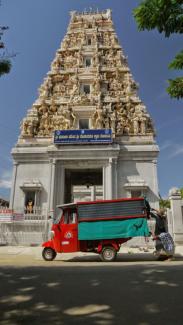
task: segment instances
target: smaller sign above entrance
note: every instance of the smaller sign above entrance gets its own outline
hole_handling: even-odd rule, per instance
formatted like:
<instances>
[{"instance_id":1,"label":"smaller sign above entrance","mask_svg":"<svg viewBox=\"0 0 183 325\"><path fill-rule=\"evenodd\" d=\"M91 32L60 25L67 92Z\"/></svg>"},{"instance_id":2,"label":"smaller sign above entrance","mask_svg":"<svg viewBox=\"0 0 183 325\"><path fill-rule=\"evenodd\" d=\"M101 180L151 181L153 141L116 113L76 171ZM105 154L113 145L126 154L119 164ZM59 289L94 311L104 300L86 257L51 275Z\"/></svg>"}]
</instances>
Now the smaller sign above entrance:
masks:
<instances>
[{"instance_id":1,"label":"smaller sign above entrance","mask_svg":"<svg viewBox=\"0 0 183 325\"><path fill-rule=\"evenodd\" d=\"M96 144L97 143L111 143L112 141L112 130L110 129L78 129L76 130L56 130L54 133L54 143L57 144L64 144L73 143L77 144L90 143Z\"/></svg>"}]
</instances>

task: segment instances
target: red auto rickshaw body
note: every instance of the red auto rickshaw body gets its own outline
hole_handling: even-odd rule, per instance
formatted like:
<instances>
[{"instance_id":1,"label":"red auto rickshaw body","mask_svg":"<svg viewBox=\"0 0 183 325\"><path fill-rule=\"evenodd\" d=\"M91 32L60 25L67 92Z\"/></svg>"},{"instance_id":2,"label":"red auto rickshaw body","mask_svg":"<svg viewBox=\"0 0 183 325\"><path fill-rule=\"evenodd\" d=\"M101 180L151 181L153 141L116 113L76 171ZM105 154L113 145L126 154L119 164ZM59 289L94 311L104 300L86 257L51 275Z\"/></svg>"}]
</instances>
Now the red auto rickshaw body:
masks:
<instances>
[{"instance_id":1,"label":"red auto rickshaw body","mask_svg":"<svg viewBox=\"0 0 183 325\"><path fill-rule=\"evenodd\" d=\"M49 247L53 248L56 252L60 253L64 253L75 252L79 250L78 232L78 228L77 217L76 212L73 212L73 209L69 208L67 208L62 210L62 214L60 220L52 225L51 233L54 234L53 238L42 245L44 247Z\"/></svg>"},{"instance_id":2,"label":"red auto rickshaw body","mask_svg":"<svg viewBox=\"0 0 183 325\"><path fill-rule=\"evenodd\" d=\"M59 206L61 210L60 216L54 220L51 230L52 239L42 244L42 246L46 248L43 254L43 258L47 260L52 260L56 255L56 253L71 253L80 251L83 252L95 252L100 254L103 251L104 247L108 247L108 255L110 255L110 246L115 254L119 251L121 244L127 241L131 238L126 236L122 238L95 238L91 240L91 238L79 239L79 223L85 223L89 227L94 225L95 222L99 227L101 221L104 223L113 220L125 220L133 218L146 218L147 216L143 198L137 198L135 199L125 199L111 200L87 202L82 202L66 204ZM121 204L125 204L124 215L119 214L119 208ZM54 253L52 257L48 256L45 258L44 253L49 250L49 254L53 251ZM135 210L134 203L138 205L138 212L133 216ZM128 203L133 205L133 213L130 212L130 208L128 208Z\"/></svg>"}]
</instances>

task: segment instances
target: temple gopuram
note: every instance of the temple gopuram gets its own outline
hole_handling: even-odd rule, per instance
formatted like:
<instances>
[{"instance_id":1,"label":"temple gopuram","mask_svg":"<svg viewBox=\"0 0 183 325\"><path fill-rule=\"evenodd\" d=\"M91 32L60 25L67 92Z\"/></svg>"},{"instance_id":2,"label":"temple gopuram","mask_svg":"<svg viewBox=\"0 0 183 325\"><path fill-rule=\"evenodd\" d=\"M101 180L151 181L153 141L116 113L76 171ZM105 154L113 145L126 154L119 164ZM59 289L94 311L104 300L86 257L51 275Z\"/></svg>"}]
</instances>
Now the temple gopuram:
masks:
<instances>
[{"instance_id":1,"label":"temple gopuram","mask_svg":"<svg viewBox=\"0 0 183 325\"><path fill-rule=\"evenodd\" d=\"M138 85L133 78L129 68L128 63L115 31L110 9L100 12L81 12L72 11L66 35L57 51L51 67L39 89L38 97L21 122L21 131L16 145L12 151L14 166L10 205L13 210L34 213L40 209L51 213L59 204L85 200L110 199L125 197L137 197L145 195L155 208L158 204L157 159L159 150L155 140L155 133L152 120L144 104L138 96Z\"/></svg>"}]
</instances>

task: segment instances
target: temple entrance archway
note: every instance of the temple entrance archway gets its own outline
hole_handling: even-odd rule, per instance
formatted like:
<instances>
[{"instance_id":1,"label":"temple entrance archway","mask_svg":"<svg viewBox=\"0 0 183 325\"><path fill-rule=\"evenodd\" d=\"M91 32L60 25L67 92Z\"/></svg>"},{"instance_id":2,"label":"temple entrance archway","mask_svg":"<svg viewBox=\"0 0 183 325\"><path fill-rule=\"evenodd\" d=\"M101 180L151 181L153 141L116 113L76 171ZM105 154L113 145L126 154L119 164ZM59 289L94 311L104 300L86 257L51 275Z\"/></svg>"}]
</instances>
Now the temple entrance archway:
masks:
<instances>
[{"instance_id":1,"label":"temple entrance archway","mask_svg":"<svg viewBox=\"0 0 183 325\"><path fill-rule=\"evenodd\" d=\"M64 202L67 203L79 201L87 201L99 199L103 199L103 172L102 168L90 168L88 169L65 169L65 187Z\"/></svg>"}]
</instances>

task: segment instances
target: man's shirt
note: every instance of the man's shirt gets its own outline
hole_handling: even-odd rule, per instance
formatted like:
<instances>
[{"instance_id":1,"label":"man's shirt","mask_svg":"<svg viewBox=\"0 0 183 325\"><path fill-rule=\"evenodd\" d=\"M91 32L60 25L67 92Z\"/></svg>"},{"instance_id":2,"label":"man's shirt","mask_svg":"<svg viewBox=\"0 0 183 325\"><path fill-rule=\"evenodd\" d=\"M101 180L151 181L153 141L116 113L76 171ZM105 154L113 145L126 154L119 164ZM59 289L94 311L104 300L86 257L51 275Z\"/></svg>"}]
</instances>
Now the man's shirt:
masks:
<instances>
[{"instance_id":1,"label":"man's shirt","mask_svg":"<svg viewBox=\"0 0 183 325\"><path fill-rule=\"evenodd\" d=\"M166 253L171 254L173 255L174 253L174 243L173 239L169 233L166 233L164 232L162 233L158 236L160 239Z\"/></svg>"}]
</instances>

